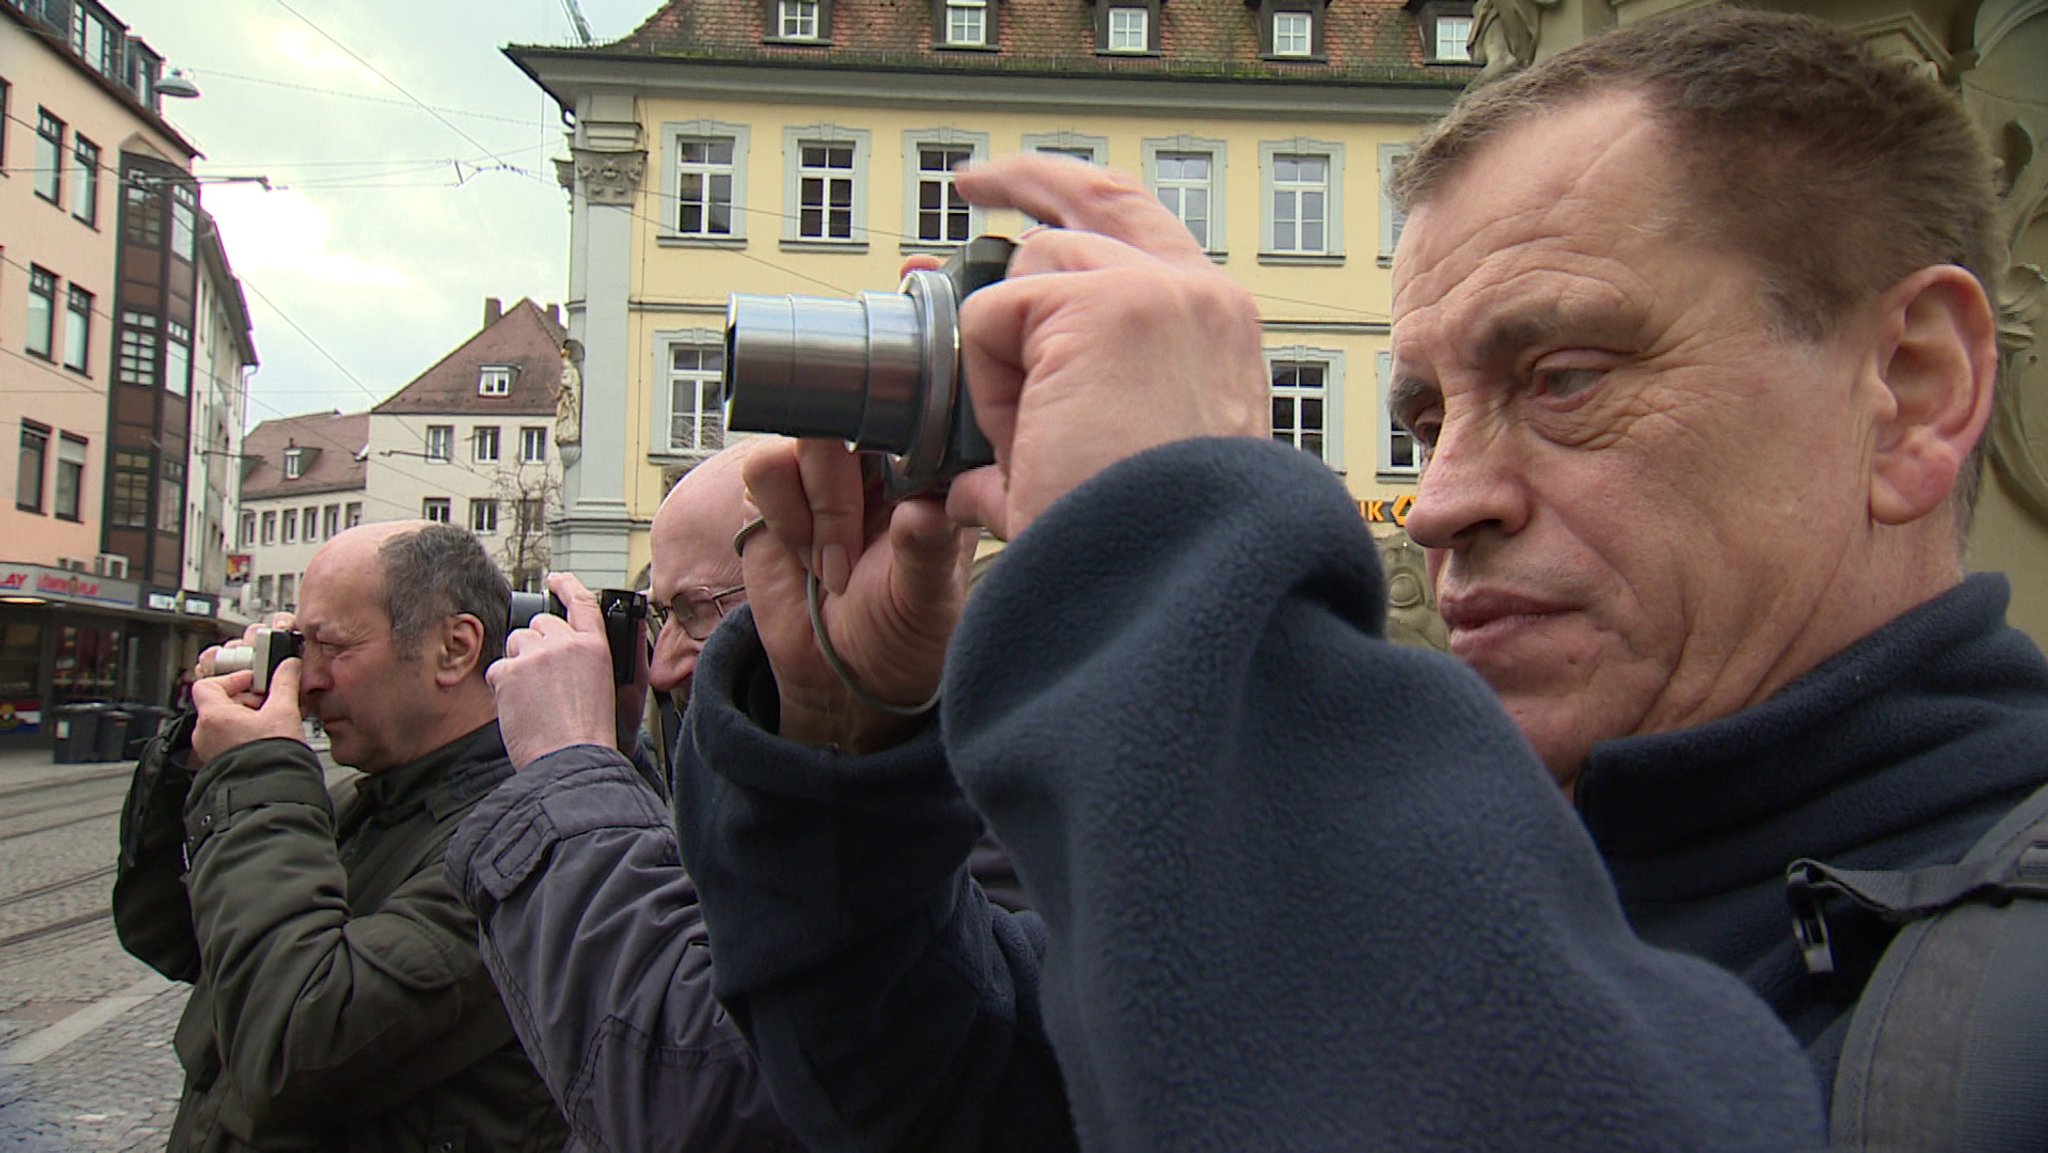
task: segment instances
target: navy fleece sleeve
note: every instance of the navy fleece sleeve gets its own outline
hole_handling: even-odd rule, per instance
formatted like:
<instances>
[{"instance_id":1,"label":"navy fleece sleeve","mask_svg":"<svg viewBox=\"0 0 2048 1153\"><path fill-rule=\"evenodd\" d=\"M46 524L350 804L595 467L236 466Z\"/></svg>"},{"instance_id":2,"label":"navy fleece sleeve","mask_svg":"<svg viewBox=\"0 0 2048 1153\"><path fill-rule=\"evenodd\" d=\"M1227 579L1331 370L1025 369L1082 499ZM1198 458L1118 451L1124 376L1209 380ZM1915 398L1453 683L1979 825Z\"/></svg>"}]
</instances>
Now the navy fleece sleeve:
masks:
<instances>
[{"instance_id":1,"label":"navy fleece sleeve","mask_svg":"<svg viewBox=\"0 0 2048 1153\"><path fill-rule=\"evenodd\" d=\"M751 1039L782 1119L814 1149L911 1150L985 1149L1053 1153L1074 1143L1058 1072L1039 1026L1036 975L1043 934L1038 918L992 907L966 869L982 827L948 771L935 727L888 754L853 758L780 740L750 716L772 714L772 681L748 610L722 625L702 654L675 764L676 813L686 865L699 883L718 996Z\"/></svg>"},{"instance_id":2,"label":"navy fleece sleeve","mask_svg":"<svg viewBox=\"0 0 2048 1153\"><path fill-rule=\"evenodd\" d=\"M1650 948L1631 934L1595 849L1527 745L1480 680L1448 657L1385 643L1376 551L1346 492L1313 457L1259 441L1200 441L1169 446L1118 465L1065 499L1013 544L973 598L950 659L942 716L952 766L1013 857L1047 928L1042 1003L1084 1149L1475 1149L1784 1150L1822 1147L1821 1099L1805 1057L1772 1013L1731 975L1695 959Z\"/></svg>"}]
</instances>

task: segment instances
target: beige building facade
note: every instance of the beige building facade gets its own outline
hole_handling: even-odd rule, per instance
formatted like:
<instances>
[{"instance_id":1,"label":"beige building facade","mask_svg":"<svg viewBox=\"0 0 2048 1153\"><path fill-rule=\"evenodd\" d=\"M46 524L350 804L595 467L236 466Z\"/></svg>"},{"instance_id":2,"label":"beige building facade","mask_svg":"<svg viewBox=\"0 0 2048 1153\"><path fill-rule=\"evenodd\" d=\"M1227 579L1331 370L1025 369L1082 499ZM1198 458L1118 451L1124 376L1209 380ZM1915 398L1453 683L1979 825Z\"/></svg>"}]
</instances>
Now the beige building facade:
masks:
<instances>
[{"instance_id":1,"label":"beige building facade","mask_svg":"<svg viewBox=\"0 0 2048 1153\"><path fill-rule=\"evenodd\" d=\"M1391 251L1399 226L1382 191L1386 171L1421 125L1441 113L1474 70L1461 60L1470 9L1449 5L1441 58L1435 21L1398 8L1179 0L1170 5L934 4L908 10L843 0L760 3L678 0L621 43L590 49L513 48L508 53L575 118L571 157L560 166L574 197L568 332L581 353L578 443L565 446L564 515L557 524L556 563L593 583L646 582L648 522L672 481L725 442L719 387L728 293L797 294L840 298L894 286L906 255L946 253L974 234L1016 234L1033 222L969 207L951 190L954 164L1023 151L1054 151L1142 176L1217 262L1256 296L1264 313L1276 435L1318 455L1345 480L1366 515L1392 533L1414 488L1414 447L1386 422L1381 395L1387 351Z\"/></svg>"}]
</instances>

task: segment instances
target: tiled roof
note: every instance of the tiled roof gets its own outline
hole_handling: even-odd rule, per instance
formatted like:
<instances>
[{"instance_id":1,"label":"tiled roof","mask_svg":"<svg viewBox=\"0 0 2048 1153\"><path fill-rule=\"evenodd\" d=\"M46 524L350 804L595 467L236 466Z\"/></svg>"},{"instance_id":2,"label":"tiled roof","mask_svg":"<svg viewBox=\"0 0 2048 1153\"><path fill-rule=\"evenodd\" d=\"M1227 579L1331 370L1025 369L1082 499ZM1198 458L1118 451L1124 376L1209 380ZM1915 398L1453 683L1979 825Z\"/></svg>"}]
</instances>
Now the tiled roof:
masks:
<instances>
[{"instance_id":1,"label":"tiled roof","mask_svg":"<svg viewBox=\"0 0 2048 1153\"><path fill-rule=\"evenodd\" d=\"M244 436L242 498L250 500L347 490L362 490L365 486L365 462L361 458L368 441L368 413L326 412L276 419L261 423ZM289 480L284 477L285 451L292 446L304 450L303 475Z\"/></svg>"},{"instance_id":2,"label":"tiled roof","mask_svg":"<svg viewBox=\"0 0 2048 1153\"><path fill-rule=\"evenodd\" d=\"M376 414L552 414L555 410L554 390L561 376L561 347L566 335L560 324L529 299L522 299L447 356L370 411ZM508 366L515 370L507 396L479 396L478 371L486 366Z\"/></svg>"},{"instance_id":3,"label":"tiled roof","mask_svg":"<svg viewBox=\"0 0 2048 1153\"><path fill-rule=\"evenodd\" d=\"M885 68L1063 75L1153 75L1185 79L1260 79L1297 83L1394 83L1457 87L1477 74L1473 67L1426 66L1415 19L1398 0L1332 0L1326 11L1325 61L1270 61L1259 56L1258 7L1243 0L1163 0L1159 56L1108 56L1095 52L1094 4L1086 0L996 0L1000 51L932 47L931 0L833 0L830 46L764 43L768 6L761 0L669 0L632 33L617 42L581 51L605 57L659 57L714 62L776 62L828 68Z\"/></svg>"}]
</instances>

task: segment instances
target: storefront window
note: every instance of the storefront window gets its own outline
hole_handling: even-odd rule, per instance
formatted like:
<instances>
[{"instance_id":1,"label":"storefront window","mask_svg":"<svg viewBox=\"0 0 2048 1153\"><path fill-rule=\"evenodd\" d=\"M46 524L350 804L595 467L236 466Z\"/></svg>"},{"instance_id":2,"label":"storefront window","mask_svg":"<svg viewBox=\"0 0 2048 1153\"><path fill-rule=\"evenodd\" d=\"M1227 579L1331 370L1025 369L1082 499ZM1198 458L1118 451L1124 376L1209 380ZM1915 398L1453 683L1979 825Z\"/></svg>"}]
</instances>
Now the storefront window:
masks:
<instances>
[{"instance_id":1,"label":"storefront window","mask_svg":"<svg viewBox=\"0 0 2048 1153\"><path fill-rule=\"evenodd\" d=\"M40 694L37 683L42 635L41 623L33 619L10 619L0 624L0 700L21 701L38 699Z\"/></svg>"},{"instance_id":2,"label":"storefront window","mask_svg":"<svg viewBox=\"0 0 2048 1153\"><path fill-rule=\"evenodd\" d=\"M111 699L116 696L122 644L122 630L116 627L67 625L59 625L53 670L53 695L59 701L71 699Z\"/></svg>"}]
</instances>

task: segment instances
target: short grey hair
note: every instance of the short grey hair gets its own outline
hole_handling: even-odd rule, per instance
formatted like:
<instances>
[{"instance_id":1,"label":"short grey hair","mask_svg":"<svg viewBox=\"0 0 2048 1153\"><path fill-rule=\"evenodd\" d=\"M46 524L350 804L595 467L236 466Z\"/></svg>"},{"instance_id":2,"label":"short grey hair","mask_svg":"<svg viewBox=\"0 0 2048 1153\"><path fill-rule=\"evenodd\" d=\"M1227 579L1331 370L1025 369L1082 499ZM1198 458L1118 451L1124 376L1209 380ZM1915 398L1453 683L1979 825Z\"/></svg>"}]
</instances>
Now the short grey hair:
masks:
<instances>
[{"instance_id":1,"label":"short grey hair","mask_svg":"<svg viewBox=\"0 0 2048 1153\"><path fill-rule=\"evenodd\" d=\"M402 659L415 659L428 629L446 617L466 613L477 618L482 626L480 671L503 656L510 608L510 585L473 533L450 525L435 524L389 538L378 548L385 584L384 597L394 645Z\"/></svg>"}]
</instances>

